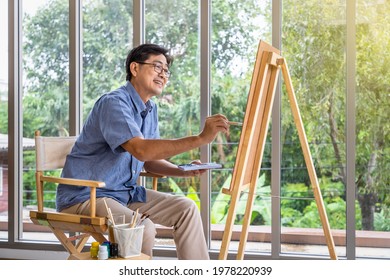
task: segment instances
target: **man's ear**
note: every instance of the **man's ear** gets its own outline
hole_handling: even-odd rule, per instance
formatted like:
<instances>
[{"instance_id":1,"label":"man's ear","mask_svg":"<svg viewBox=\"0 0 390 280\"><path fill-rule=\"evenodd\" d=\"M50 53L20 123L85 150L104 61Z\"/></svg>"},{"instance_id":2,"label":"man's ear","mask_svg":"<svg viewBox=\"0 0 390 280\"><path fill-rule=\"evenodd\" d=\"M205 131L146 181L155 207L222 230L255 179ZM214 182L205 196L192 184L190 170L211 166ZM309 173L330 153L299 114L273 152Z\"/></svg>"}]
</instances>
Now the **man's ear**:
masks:
<instances>
[{"instance_id":1,"label":"man's ear","mask_svg":"<svg viewBox=\"0 0 390 280\"><path fill-rule=\"evenodd\" d=\"M136 77L138 73L139 69L139 64L135 62L132 62L129 67L133 77Z\"/></svg>"}]
</instances>

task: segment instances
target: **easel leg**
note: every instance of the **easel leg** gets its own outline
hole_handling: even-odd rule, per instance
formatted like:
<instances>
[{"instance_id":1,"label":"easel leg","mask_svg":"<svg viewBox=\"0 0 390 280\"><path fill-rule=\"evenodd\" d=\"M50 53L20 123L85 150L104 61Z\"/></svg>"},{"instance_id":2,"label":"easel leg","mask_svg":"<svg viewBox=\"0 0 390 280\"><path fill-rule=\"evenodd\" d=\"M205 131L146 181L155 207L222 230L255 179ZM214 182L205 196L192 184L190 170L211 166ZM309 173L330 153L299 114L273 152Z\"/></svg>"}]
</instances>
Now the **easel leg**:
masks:
<instances>
[{"instance_id":1,"label":"easel leg","mask_svg":"<svg viewBox=\"0 0 390 280\"><path fill-rule=\"evenodd\" d=\"M260 129L259 127L257 137L258 141L255 152L255 158L253 164L253 168L250 180L248 199L245 212L238 251L237 259L242 260L244 256L245 245L246 245L248 234L248 229L250 224L255 195L256 197L256 187L259 175L264 152L264 148L271 115L271 111L275 94L276 82L279 72L279 68L275 65L269 65L265 71L265 76L269 76L268 86L265 90L265 97L263 101L264 107L259 115ZM267 62L271 60L275 57L274 53L269 53Z\"/></svg>"},{"instance_id":2,"label":"easel leg","mask_svg":"<svg viewBox=\"0 0 390 280\"><path fill-rule=\"evenodd\" d=\"M237 191L232 193L231 202L229 206L228 214L227 216L225 228L223 236L222 241L219 257L219 260L225 260L227 259L229 244L231 239L234 222L236 215L236 210L240 195L240 191ZM238 190L240 186L236 186Z\"/></svg>"},{"instance_id":3,"label":"easel leg","mask_svg":"<svg viewBox=\"0 0 390 280\"><path fill-rule=\"evenodd\" d=\"M245 215L244 215L242 228L240 236L240 240L238 249L238 253L236 259L239 260L243 260L244 256L244 253L246 245L248 234L249 227L252 215L252 212L254 200L255 196L256 184L251 184L249 193L248 194L248 198L246 206Z\"/></svg>"},{"instance_id":4,"label":"easel leg","mask_svg":"<svg viewBox=\"0 0 390 280\"><path fill-rule=\"evenodd\" d=\"M309 175L313 190L314 195L326 240L331 259L337 259L337 256L335 252L333 237L332 237L328 220L320 190L318 181L315 170L310 151L307 140L299 110L293 88L288 69L286 61L283 58L280 62L285 83L294 119L298 132L301 145L305 160Z\"/></svg>"}]
</instances>

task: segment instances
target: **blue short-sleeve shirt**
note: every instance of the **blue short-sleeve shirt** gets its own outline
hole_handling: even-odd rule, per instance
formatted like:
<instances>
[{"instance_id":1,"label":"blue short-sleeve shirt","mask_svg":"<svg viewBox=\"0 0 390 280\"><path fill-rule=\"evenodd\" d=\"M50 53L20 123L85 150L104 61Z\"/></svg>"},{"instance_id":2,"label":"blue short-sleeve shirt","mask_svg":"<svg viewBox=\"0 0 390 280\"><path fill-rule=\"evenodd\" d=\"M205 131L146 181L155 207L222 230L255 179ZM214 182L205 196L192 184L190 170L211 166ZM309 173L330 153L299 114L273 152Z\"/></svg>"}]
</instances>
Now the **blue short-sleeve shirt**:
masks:
<instances>
[{"instance_id":1,"label":"blue short-sleeve shirt","mask_svg":"<svg viewBox=\"0 0 390 280\"><path fill-rule=\"evenodd\" d=\"M157 107L153 101L143 102L131 83L127 82L124 86L102 96L97 100L84 125L83 129L70 153L67 157L62 173L62 177L102 181L106 184L106 188L97 188L97 197L110 197L126 205L131 202L145 202L146 196L144 187L137 185L137 180L142 169L144 163L122 148L121 144L133 138L142 136L146 139L156 139L160 138L158 123ZM89 199L90 192L88 187L83 188L60 184L57 189L56 202L57 212L76 204L81 203Z\"/></svg>"}]
</instances>

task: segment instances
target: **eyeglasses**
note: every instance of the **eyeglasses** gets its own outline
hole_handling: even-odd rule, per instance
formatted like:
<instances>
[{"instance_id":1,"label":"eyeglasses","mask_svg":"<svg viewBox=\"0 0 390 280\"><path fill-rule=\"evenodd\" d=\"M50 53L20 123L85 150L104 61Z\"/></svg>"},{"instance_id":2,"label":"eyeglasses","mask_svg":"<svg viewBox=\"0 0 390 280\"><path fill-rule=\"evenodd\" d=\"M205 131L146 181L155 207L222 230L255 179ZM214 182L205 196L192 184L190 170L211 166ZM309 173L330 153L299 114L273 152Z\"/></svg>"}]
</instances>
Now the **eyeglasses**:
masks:
<instances>
[{"instance_id":1,"label":"eyeglasses","mask_svg":"<svg viewBox=\"0 0 390 280\"><path fill-rule=\"evenodd\" d=\"M154 71L159 74L161 74L163 73L166 78L169 78L171 76L171 72L167 69L164 68L161 64L155 63L140 62L136 62L140 64L153 65L154 67Z\"/></svg>"}]
</instances>

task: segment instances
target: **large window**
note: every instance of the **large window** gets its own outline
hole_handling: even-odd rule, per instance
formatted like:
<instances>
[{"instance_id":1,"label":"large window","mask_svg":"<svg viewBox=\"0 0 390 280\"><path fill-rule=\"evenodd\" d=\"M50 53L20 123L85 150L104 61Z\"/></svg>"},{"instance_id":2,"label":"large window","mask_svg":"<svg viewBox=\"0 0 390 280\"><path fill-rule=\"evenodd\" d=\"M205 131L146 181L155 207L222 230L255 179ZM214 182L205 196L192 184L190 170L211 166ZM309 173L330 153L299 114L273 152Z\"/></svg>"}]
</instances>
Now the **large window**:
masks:
<instances>
[{"instance_id":1,"label":"large window","mask_svg":"<svg viewBox=\"0 0 390 280\"><path fill-rule=\"evenodd\" d=\"M132 48L133 37L132 0L111 1L89 0L84 0L82 11L82 34L83 64L82 68L83 76L83 121L85 119L97 98L105 93L114 89L125 83L126 74L125 69L125 62L128 51Z\"/></svg>"},{"instance_id":2,"label":"large window","mask_svg":"<svg viewBox=\"0 0 390 280\"><path fill-rule=\"evenodd\" d=\"M259 40L270 42L271 34L271 1L230 1L230 5L226 5L224 0L212 0L211 59L211 106L213 114L220 113L224 114L232 121L243 122L248 96ZM210 213L213 236L212 249L219 249L229 206L230 197L222 192L222 188L229 188L241 133L241 126L231 126L229 135L218 135L216 140L212 145L212 161L223 163L224 169L212 171L211 184L211 206ZM252 225L250 231L256 231L260 228L266 233L270 234L271 217L270 190L270 146L269 139L263 159L260 183L254 204L254 210L252 216ZM270 242L263 239L257 239L258 243L247 243L247 250L252 251L270 252ZM237 210L237 216L235 224L240 225L244 216L247 197L247 192L242 192ZM234 232L231 245L233 250L240 231L240 227L233 228ZM247 241L254 241L252 233Z\"/></svg>"},{"instance_id":3,"label":"large window","mask_svg":"<svg viewBox=\"0 0 390 280\"><path fill-rule=\"evenodd\" d=\"M225 114L231 121L243 121L258 43L263 40L280 48L287 62L318 177L330 225L336 244L336 252L339 257L356 257L389 258L390 220L389 134L389 94L390 74L387 66L390 58L390 0L372 0L340 1L282 1L278 1L200 0L137 1L125 0L105 1L19 0L22 18L15 17L13 24L23 32L21 49L7 50L8 44L1 44L0 51L0 231L1 246L29 249L38 239L46 242L55 239L30 223L27 210L36 207L33 142L34 130L39 129L45 135L69 135L73 128L82 123L99 96L125 83L125 59L139 33L141 42L154 43L166 46L174 57L170 81L163 94L156 99L159 110L161 137L176 138L200 133L205 110L201 104L209 104L208 112ZM270 122L246 249L247 254L296 258L327 257L328 253L316 205L283 82L277 92L279 115ZM196 202L209 229L206 233L212 251L219 251L230 198L220 192L223 187L229 188L242 128L232 126L229 135L219 135L207 149L197 149L169 159L178 164L201 158L222 163L223 169L210 171L207 177L178 179L160 179L159 191L187 196ZM174 246L170 232L159 226L156 254ZM2 42L7 42L7 1L0 1ZM245 192L240 199L234 231L239 233L247 197ZM17 92L9 91L8 76L13 77L22 72L21 90ZM18 136L19 130L23 132L12 155L8 149L8 136ZM72 38L70 34L79 34L81 50L72 57ZM79 2L81 25L69 24L75 16L72 6ZM22 59L12 61L16 70L10 74L7 69L9 52ZM8 185L8 173L15 173L22 181ZM54 188L46 194L52 201L44 207L54 208ZM75 75L73 66L79 57L80 75ZM81 86L79 95L73 91L74 78ZM13 106L17 112L8 112L9 103L15 103L15 96L20 99ZM210 13L210 25L204 16L207 2ZM355 233L355 240L347 243L347 232ZM231 250L236 250L237 235L233 234ZM21 227L7 223L17 216ZM7 240L9 227L13 230L13 241ZM204 189L210 190L209 198L204 196ZM279 157L274 152L274 147L280 148ZM277 247L271 242L280 239ZM211 79L206 82L204 71ZM15 214L8 213L9 205ZM275 182L275 173L281 182ZM279 127L280 135L274 133Z\"/></svg>"},{"instance_id":4,"label":"large window","mask_svg":"<svg viewBox=\"0 0 390 280\"><path fill-rule=\"evenodd\" d=\"M23 54L23 82L22 97L23 125L23 203L20 215L24 221L29 221L29 209L36 206L35 179L34 130L40 130L42 135L51 136L61 136L69 135L69 7L68 1L58 1L42 0L40 1L22 1L23 11L23 42L22 46ZM55 209L55 187L51 190L48 189L46 194L50 203L44 206ZM29 223L25 223L24 231L30 234L24 238L34 239Z\"/></svg>"},{"instance_id":5,"label":"large window","mask_svg":"<svg viewBox=\"0 0 390 280\"><path fill-rule=\"evenodd\" d=\"M359 245L358 239L356 255L360 257L372 256L370 257L383 256L389 257L390 219L390 178L389 174L390 162L390 128L388 122L390 115L390 70L388 66L390 58L390 1L366 0L357 1L356 26L356 183L356 204L358 217L356 222L357 238L368 235L378 238L378 243L365 244ZM387 251L379 248L387 247Z\"/></svg>"},{"instance_id":6,"label":"large window","mask_svg":"<svg viewBox=\"0 0 390 280\"><path fill-rule=\"evenodd\" d=\"M171 69L172 74L163 94L154 100L158 105L160 132L162 138L178 138L199 133L200 129L200 70L199 25L199 0L172 0L168 1L148 0L145 3L145 42L158 44L168 48L174 59ZM169 178L161 181L157 190L190 197L201 208L202 204L199 197L200 185L198 178ZM176 164L187 163L200 157L200 151L196 149L189 152L167 159ZM174 246L171 235L162 234L163 231L159 231L157 245Z\"/></svg>"},{"instance_id":7,"label":"large window","mask_svg":"<svg viewBox=\"0 0 390 280\"><path fill-rule=\"evenodd\" d=\"M346 214L345 189L346 175L345 171L346 155L345 135L346 89L345 67L346 61L345 47L346 27L346 7L344 2L340 1L337 5L324 2L310 1L283 1L282 38L282 48L291 72L291 76L307 136L327 213L331 230L342 230L337 234L345 237ZM303 252L313 254L328 254L327 250L322 251L319 247L324 244L320 237L314 238L315 233L323 238L322 227L297 133L286 94L283 94L282 108L281 143L282 147L281 174L281 219L282 233L291 234L291 228L308 236L306 246L300 247ZM281 252L294 252L296 248L285 243ZM345 255L345 251L337 249L337 254L341 256Z\"/></svg>"},{"instance_id":8,"label":"large window","mask_svg":"<svg viewBox=\"0 0 390 280\"><path fill-rule=\"evenodd\" d=\"M385 66L386 60L380 60L376 53L382 57L389 57L389 46L387 38L388 34L379 34L388 30L386 18L389 8L389 1L357 1L356 21L346 17L348 9L355 8L342 1L332 3L312 1L283 1L282 48L289 64L296 93L318 177L331 229L336 243L338 256L342 257L346 255L347 201L355 201L356 252L358 257L380 257L385 255L389 236L389 200L388 193L389 179L384 171L388 165L388 148L385 144L389 134L383 121L389 117L388 104L387 70ZM297 232L304 233L306 239L305 246L300 245L300 251L310 254L327 254L318 213L303 159L301 153L295 128L290 115L287 101L283 101L282 110L282 133L281 137L282 153L281 210L282 236L285 232L285 240L289 240L288 235L296 234L297 238L295 242L299 243ZM356 197L347 197L347 154L347 123L353 123L355 116L347 115L347 108L355 105L346 103L348 94L356 97L356 153L355 185L348 186L355 189ZM288 241L282 248L282 252L295 252L297 248ZM348 78L356 80L356 92L347 91ZM347 26L355 24L356 34L347 34ZM356 61L346 59L357 53ZM347 41L347 36L356 38L356 42ZM350 69L347 73L347 68L356 70L356 76Z\"/></svg>"}]
</instances>

